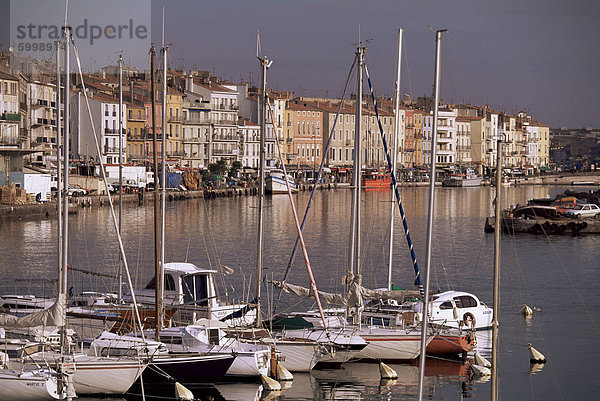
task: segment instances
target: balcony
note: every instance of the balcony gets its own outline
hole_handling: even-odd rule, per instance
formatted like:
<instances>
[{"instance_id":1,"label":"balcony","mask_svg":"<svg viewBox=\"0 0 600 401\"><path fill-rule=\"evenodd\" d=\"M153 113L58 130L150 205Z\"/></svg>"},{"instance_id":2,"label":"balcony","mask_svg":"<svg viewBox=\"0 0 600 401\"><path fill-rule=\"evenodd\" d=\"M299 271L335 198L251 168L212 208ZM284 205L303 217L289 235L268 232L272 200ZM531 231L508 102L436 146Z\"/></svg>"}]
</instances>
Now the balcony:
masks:
<instances>
[{"instance_id":1,"label":"balcony","mask_svg":"<svg viewBox=\"0 0 600 401\"><path fill-rule=\"evenodd\" d=\"M239 139L240 138L236 135L216 135L214 136L213 137L213 141L238 141Z\"/></svg>"},{"instance_id":2,"label":"balcony","mask_svg":"<svg viewBox=\"0 0 600 401\"><path fill-rule=\"evenodd\" d=\"M216 109L221 110L235 111L239 110L239 107L236 105L222 105L224 104L216 106Z\"/></svg>"},{"instance_id":3,"label":"balcony","mask_svg":"<svg viewBox=\"0 0 600 401\"><path fill-rule=\"evenodd\" d=\"M13 122L20 122L21 120L21 114L17 113L4 113L0 116L0 120L8 121Z\"/></svg>"},{"instance_id":4,"label":"balcony","mask_svg":"<svg viewBox=\"0 0 600 401\"><path fill-rule=\"evenodd\" d=\"M168 118L168 122L171 123L181 123L183 120L181 116L169 116Z\"/></svg>"},{"instance_id":5,"label":"balcony","mask_svg":"<svg viewBox=\"0 0 600 401\"><path fill-rule=\"evenodd\" d=\"M213 123L216 125L236 125L237 123L237 121L233 120L213 120Z\"/></svg>"},{"instance_id":6,"label":"balcony","mask_svg":"<svg viewBox=\"0 0 600 401\"><path fill-rule=\"evenodd\" d=\"M127 119L127 121L136 122L144 122L145 120L145 115L143 115L137 116L129 115Z\"/></svg>"},{"instance_id":7,"label":"balcony","mask_svg":"<svg viewBox=\"0 0 600 401\"><path fill-rule=\"evenodd\" d=\"M105 128L104 132L108 135L118 135L120 130L116 129ZM122 134L126 134L126 131L123 127L122 132Z\"/></svg>"},{"instance_id":8,"label":"balcony","mask_svg":"<svg viewBox=\"0 0 600 401\"><path fill-rule=\"evenodd\" d=\"M189 118L183 121L184 124L197 125L207 125L211 123L210 119L204 118Z\"/></svg>"},{"instance_id":9,"label":"balcony","mask_svg":"<svg viewBox=\"0 0 600 401\"><path fill-rule=\"evenodd\" d=\"M216 156L237 156L239 153L239 149L227 150L229 149L214 149L213 151L213 155Z\"/></svg>"}]
</instances>

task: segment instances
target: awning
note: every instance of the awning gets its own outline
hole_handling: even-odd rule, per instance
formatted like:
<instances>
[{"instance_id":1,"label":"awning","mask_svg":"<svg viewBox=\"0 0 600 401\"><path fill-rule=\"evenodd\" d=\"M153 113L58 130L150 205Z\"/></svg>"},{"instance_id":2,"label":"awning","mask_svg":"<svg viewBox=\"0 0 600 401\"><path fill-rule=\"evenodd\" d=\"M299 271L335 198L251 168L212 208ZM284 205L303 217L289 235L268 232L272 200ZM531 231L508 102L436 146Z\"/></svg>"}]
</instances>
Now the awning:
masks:
<instances>
[{"instance_id":1,"label":"awning","mask_svg":"<svg viewBox=\"0 0 600 401\"><path fill-rule=\"evenodd\" d=\"M545 166L541 166L540 169L542 171L551 171L551 169L550 168Z\"/></svg>"}]
</instances>

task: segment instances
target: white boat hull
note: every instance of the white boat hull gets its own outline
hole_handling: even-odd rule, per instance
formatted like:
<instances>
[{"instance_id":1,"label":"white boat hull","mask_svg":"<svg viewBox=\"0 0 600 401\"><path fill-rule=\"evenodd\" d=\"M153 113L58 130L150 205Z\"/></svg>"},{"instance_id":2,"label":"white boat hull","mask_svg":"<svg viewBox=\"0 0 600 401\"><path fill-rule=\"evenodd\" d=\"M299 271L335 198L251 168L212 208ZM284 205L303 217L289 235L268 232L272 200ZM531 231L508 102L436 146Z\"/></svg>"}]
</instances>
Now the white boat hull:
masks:
<instances>
[{"instance_id":1,"label":"white boat hull","mask_svg":"<svg viewBox=\"0 0 600 401\"><path fill-rule=\"evenodd\" d=\"M280 175L270 175L265 178L265 189L267 193L278 194L282 194L288 192L287 186L282 174ZM295 193L298 191L297 187L295 183L291 177L288 177L288 181L292 192Z\"/></svg>"},{"instance_id":2,"label":"white boat hull","mask_svg":"<svg viewBox=\"0 0 600 401\"><path fill-rule=\"evenodd\" d=\"M76 358L76 370L72 378L73 385L77 394L123 394L129 389L142 373L146 365L141 362L137 362L134 360L128 360L120 361L113 358L107 359L93 358L89 359L84 356L80 358Z\"/></svg>"},{"instance_id":3,"label":"white boat hull","mask_svg":"<svg viewBox=\"0 0 600 401\"><path fill-rule=\"evenodd\" d=\"M315 342L309 341L279 341L271 339L263 339L263 343L269 345L274 345L282 357L281 363L285 368L291 372L309 372L316 364L318 360L319 346Z\"/></svg>"},{"instance_id":4,"label":"white boat hull","mask_svg":"<svg viewBox=\"0 0 600 401\"><path fill-rule=\"evenodd\" d=\"M35 371L22 373L7 369L0 369L0 399L4 401L18 401L51 400L63 398L58 393L57 379L56 376L46 372Z\"/></svg>"},{"instance_id":5,"label":"white boat hull","mask_svg":"<svg viewBox=\"0 0 600 401\"><path fill-rule=\"evenodd\" d=\"M420 354L421 342L421 338L420 334L400 329L397 330L389 328L371 327L360 328L358 332L363 339L369 343L363 350L357 353L357 359L393 360L404 361L416 359ZM431 342L433 336L427 337L427 343Z\"/></svg>"}]
</instances>

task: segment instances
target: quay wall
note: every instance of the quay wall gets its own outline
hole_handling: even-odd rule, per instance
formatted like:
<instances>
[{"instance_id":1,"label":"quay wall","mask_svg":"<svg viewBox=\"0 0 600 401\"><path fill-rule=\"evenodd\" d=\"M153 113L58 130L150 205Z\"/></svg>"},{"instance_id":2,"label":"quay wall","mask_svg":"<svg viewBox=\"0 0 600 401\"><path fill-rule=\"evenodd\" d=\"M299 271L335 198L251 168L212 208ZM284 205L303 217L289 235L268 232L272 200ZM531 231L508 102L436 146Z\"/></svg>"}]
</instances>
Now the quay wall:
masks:
<instances>
[{"instance_id":1,"label":"quay wall","mask_svg":"<svg viewBox=\"0 0 600 401\"><path fill-rule=\"evenodd\" d=\"M7 221L24 219L35 220L55 218L57 214L56 202L41 203L18 205L0 205L0 224ZM167 201L173 201L202 198L207 199L226 197L253 196L258 195L258 187L211 189L192 191L167 191ZM520 178L515 181L515 185L558 185L571 186L573 182L592 182L596 185L600 185L600 171L596 174L591 173L583 174L562 174ZM70 213L77 213L77 210L83 207L101 207L108 206L109 201L107 195L88 195L90 196L75 197L71 198ZM154 191L144 192L141 198L139 193L129 194L123 194L123 204L128 205L136 205L140 206L154 202ZM318 185L319 190L350 188L350 183L327 183ZM429 182L401 182L399 186L410 187L423 187L428 186ZM312 191L312 184L299 185L299 191ZM118 205L118 195L112 195L113 203ZM436 181L436 186L442 184Z\"/></svg>"}]
</instances>

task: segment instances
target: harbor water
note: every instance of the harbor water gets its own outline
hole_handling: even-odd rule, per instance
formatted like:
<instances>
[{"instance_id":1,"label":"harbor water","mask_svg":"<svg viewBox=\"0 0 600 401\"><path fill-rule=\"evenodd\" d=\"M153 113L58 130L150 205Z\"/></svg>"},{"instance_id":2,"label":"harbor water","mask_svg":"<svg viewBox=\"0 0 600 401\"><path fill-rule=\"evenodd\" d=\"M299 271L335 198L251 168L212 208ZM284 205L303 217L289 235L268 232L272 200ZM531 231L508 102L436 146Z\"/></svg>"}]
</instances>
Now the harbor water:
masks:
<instances>
[{"instance_id":1,"label":"harbor water","mask_svg":"<svg viewBox=\"0 0 600 401\"><path fill-rule=\"evenodd\" d=\"M502 234L499 379L501 400L596 400L600 389L600 375L597 368L600 350L595 341L600 335L600 236ZM258 198L248 197L185 200L167 203L165 261L186 261L220 271L224 265L234 272L218 278L221 293L231 299L244 300L253 298L257 257L257 232ZM452 289L472 292L491 307L492 299L493 235L484 233L484 219L492 214L493 187L474 188L436 188L433 240L433 259L430 289L438 291ZM325 399L416 399L419 370L417 364L390 365L400 374L396 382L380 382L377 364L351 363L340 369L320 369L307 374L296 374L292 383L280 394L265 394L258 383L221 383L197 393L200 398L234 400L279 399L294 400ZM57 220L0 221L0 294L23 294L50 295L57 276ZM317 191L304 232L309 257L319 290L342 291L342 282L348 263L351 193L347 188ZM268 280L283 278L296 237L296 230L287 195L276 195L265 199L262 310L264 315L307 309L313 304L283 294L278 303L278 293L268 286ZM70 219L69 265L75 268L113 275L117 273L119 256L117 239L109 208L105 207L80 208ZM373 288L386 287L391 201L391 191L363 192L362 209L362 272L364 285ZM472 377L466 364L454 361L428 359L425 371L426 398L434 400L490 399L490 382ZM128 205L123 209L123 240L135 287L142 287L153 277L153 207ZM401 195L419 266L424 273L428 190L424 187L401 188ZM400 216L396 209L394 228L393 282L407 289L414 280L414 272ZM568 188L556 186L520 186L503 188L502 207L524 203L531 198L552 197ZM71 271L68 276L71 292L87 291L116 292L116 280ZM307 285L308 281L304 259L299 251L288 278L289 283ZM548 361L545 365L530 365L527 343L544 353ZM490 332L478 334L478 346L483 354L489 354ZM303 192L293 196L301 217L310 194ZM526 320L519 312L524 304L540 308L531 318Z\"/></svg>"}]
</instances>

